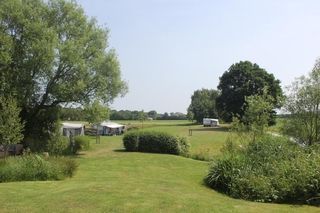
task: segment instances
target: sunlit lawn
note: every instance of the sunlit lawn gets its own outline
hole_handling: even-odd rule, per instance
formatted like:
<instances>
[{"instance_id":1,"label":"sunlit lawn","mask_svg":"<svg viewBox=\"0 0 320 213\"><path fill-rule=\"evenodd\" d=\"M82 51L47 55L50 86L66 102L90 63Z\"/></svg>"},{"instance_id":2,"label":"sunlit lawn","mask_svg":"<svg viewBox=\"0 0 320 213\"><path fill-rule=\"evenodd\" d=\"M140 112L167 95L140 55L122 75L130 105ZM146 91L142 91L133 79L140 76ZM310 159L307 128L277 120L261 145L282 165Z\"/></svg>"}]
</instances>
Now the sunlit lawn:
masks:
<instances>
[{"instance_id":1,"label":"sunlit lawn","mask_svg":"<svg viewBox=\"0 0 320 213\"><path fill-rule=\"evenodd\" d=\"M101 137L101 144L96 144L93 138L92 143L92 149L76 158L80 165L77 173L73 178L62 181L0 183L0 212L319 212L320 209L315 207L257 203L234 199L219 193L205 186L202 181L207 172L208 163L172 155L124 152L120 136ZM203 148L208 148L217 155L227 136L227 132L214 130L194 131L192 136L188 136L193 152ZM187 136L189 128L197 129L201 126L189 126L179 122L167 123L159 126L150 128L170 132L174 134Z\"/></svg>"}]
</instances>

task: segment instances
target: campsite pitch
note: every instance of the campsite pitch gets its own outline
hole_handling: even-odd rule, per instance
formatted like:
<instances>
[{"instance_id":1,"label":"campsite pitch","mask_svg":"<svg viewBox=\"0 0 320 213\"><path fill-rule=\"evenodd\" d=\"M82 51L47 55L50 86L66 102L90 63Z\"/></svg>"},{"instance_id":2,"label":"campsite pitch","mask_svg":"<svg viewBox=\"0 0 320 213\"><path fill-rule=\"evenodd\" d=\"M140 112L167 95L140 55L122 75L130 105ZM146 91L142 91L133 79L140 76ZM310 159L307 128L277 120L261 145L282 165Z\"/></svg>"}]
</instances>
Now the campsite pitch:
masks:
<instances>
[{"instance_id":1,"label":"campsite pitch","mask_svg":"<svg viewBox=\"0 0 320 213\"><path fill-rule=\"evenodd\" d=\"M72 178L61 181L45 181L0 183L0 194L1 212L319 212L319 208L310 206L301 206L258 203L234 199L210 189L203 184L203 178L207 173L208 163L174 155L125 152L122 145L122 136L106 136L101 138L101 144L96 144L92 138L92 149L76 157L80 165L76 175ZM219 150L223 144L228 132L224 129L195 131L193 136L188 136L189 123L183 122L154 122L148 127L146 123L144 128L156 129L187 136L192 145L192 152L196 152L203 148L208 148L213 155L219 154ZM202 129L199 125L192 127Z\"/></svg>"}]
</instances>

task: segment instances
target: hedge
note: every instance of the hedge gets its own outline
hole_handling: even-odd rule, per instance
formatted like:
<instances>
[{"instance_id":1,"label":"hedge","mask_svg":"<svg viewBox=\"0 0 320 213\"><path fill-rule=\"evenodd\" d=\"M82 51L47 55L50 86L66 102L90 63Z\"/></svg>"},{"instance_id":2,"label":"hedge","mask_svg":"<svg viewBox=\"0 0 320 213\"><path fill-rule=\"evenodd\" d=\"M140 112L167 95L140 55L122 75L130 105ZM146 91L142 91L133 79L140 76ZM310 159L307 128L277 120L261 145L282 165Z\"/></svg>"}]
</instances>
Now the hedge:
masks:
<instances>
[{"instance_id":1,"label":"hedge","mask_svg":"<svg viewBox=\"0 0 320 213\"><path fill-rule=\"evenodd\" d=\"M136 131L132 132L129 132L124 135L123 139L123 143L126 150L129 151L150 152L153 153L163 153L179 155L184 155L188 153L190 145L185 138L177 137L164 132L148 131Z\"/></svg>"}]
</instances>

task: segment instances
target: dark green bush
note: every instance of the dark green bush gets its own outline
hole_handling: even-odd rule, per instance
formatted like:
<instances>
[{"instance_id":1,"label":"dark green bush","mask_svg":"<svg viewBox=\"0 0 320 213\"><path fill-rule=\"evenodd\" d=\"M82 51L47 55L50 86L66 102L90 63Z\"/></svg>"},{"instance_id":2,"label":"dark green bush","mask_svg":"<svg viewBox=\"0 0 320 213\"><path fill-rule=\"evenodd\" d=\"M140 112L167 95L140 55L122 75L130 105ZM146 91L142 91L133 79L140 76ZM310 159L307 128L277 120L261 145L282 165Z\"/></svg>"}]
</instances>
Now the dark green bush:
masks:
<instances>
[{"instance_id":1,"label":"dark green bush","mask_svg":"<svg viewBox=\"0 0 320 213\"><path fill-rule=\"evenodd\" d=\"M138 151L138 144L139 136L140 132L136 131L131 131L133 132L129 132L125 134L123 138L123 142L124 146L127 151Z\"/></svg>"},{"instance_id":2,"label":"dark green bush","mask_svg":"<svg viewBox=\"0 0 320 213\"><path fill-rule=\"evenodd\" d=\"M138 152L139 151L143 152L162 153L175 154L179 154L179 145L178 140L177 138L166 133L158 132L145 132L139 136Z\"/></svg>"},{"instance_id":3,"label":"dark green bush","mask_svg":"<svg viewBox=\"0 0 320 213\"><path fill-rule=\"evenodd\" d=\"M213 161L205 181L209 186L236 198L265 202L307 203L308 200L319 196L320 188L320 154L319 149L311 147L305 148L298 145L286 139L278 137L266 136L254 142L250 143L246 146L241 148L230 144L224 148L223 156Z\"/></svg>"},{"instance_id":4,"label":"dark green bush","mask_svg":"<svg viewBox=\"0 0 320 213\"><path fill-rule=\"evenodd\" d=\"M46 158L39 155L26 155L24 156L14 157L10 157L6 159L0 160L0 182L25 181L48 180L60 180L66 177L71 177L74 173L77 167L77 163L73 160L69 158L54 157Z\"/></svg>"},{"instance_id":5,"label":"dark green bush","mask_svg":"<svg viewBox=\"0 0 320 213\"><path fill-rule=\"evenodd\" d=\"M130 132L125 134L123 141L124 146L127 151L138 151L142 152L161 153L173 154L180 155L184 155L188 153L189 149L189 145L185 138L176 137L164 132L142 131L136 131L134 132Z\"/></svg>"}]
</instances>

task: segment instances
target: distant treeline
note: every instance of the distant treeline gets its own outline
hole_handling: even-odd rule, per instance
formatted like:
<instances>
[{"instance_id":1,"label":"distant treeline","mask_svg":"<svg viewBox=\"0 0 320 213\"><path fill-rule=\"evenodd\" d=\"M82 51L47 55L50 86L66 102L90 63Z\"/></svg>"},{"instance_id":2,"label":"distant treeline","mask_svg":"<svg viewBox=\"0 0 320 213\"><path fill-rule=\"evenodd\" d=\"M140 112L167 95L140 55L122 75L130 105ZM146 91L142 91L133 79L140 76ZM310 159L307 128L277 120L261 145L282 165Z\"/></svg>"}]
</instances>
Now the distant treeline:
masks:
<instances>
[{"instance_id":1,"label":"distant treeline","mask_svg":"<svg viewBox=\"0 0 320 213\"><path fill-rule=\"evenodd\" d=\"M168 113L166 112L162 114L158 113L154 110L148 112L133 110L134 111L126 110L121 110L119 111L115 110L111 110L109 113L109 119L112 120L145 120L149 119L158 120L185 120L187 119L187 115L179 112L174 112ZM61 108L60 111L60 116L59 116L61 120L83 121L87 120L86 119L85 114L82 108L78 107L79 108Z\"/></svg>"},{"instance_id":2,"label":"distant treeline","mask_svg":"<svg viewBox=\"0 0 320 213\"><path fill-rule=\"evenodd\" d=\"M112 110L110 113L110 120L139 120L144 119L163 120L186 120L187 118L186 114L185 114L178 112L174 112L168 113L166 112L162 114L158 113L154 110L147 112L140 111L134 110L135 111L125 110L116 111L118 110Z\"/></svg>"}]
</instances>

